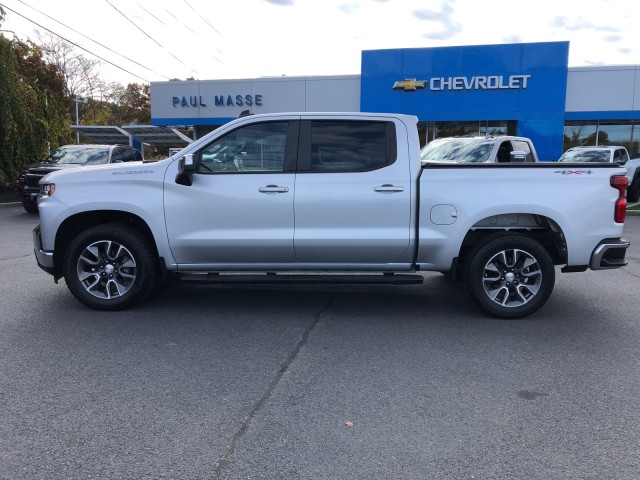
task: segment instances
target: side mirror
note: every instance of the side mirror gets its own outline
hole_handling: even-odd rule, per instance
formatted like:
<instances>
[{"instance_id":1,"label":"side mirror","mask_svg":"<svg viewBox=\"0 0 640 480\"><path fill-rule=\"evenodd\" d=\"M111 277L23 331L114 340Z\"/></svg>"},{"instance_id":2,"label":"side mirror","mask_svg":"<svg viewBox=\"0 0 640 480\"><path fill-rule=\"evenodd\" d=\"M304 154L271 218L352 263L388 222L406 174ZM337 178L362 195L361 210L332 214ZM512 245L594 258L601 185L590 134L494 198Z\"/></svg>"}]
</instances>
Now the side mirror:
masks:
<instances>
[{"instance_id":1,"label":"side mirror","mask_svg":"<svg viewBox=\"0 0 640 480\"><path fill-rule=\"evenodd\" d=\"M510 152L510 162L526 162L527 160L527 152L514 150L515 151Z\"/></svg>"},{"instance_id":2,"label":"side mirror","mask_svg":"<svg viewBox=\"0 0 640 480\"><path fill-rule=\"evenodd\" d=\"M193 154L186 154L179 160L178 167L178 172L175 179L176 183L187 186L191 186L193 181L193 174L196 169L196 167Z\"/></svg>"}]
</instances>

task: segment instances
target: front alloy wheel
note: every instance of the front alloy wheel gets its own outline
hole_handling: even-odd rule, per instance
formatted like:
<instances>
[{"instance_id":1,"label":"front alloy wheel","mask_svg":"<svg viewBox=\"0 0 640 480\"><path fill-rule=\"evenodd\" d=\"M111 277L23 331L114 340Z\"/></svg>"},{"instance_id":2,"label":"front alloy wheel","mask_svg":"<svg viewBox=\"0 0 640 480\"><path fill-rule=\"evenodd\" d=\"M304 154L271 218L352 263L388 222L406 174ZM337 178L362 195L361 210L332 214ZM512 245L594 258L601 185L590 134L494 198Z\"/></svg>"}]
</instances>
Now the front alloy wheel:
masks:
<instances>
[{"instance_id":1,"label":"front alloy wheel","mask_svg":"<svg viewBox=\"0 0 640 480\"><path fill-rule=\"evenodd\" d=\"M126 308L146 298L154 288L158 276L159 268L157 259L147 238L137 230L125 225L113 223L94 226L82 232L72 241L67 249L63 263L64 278L70 291L79 301L92 308L100 310L116 310Z\"/></svg>"},{"instance_id":2,"label":"front alloy wheel","mask_svg":"<svg viewBox=\"0 0 640 480\"><path fill-rule=\"evenodd\" d=\"M482 309L494 316L501 318L520 318L535 312L547 301L555 282L555 272L553 262L548 252L536 241L522 235L504 235L489 240L472 254L467 275L467 284L472 298Z\"/></svg>"},{"instance_id":3,"label":"front alloy wheel","mask_svg":"<svg viewBox=\"0 0 640 480\"><path fill-rule=\"evenodd\" d=\"M136 279L137 269L136 263L133 255L125 246L117 242L109 240L100 240L85 247L78 258L76 267L78 279L86 291L97 298L108 299L124 296L132 287Z\"/></svg>"}]
</instances>

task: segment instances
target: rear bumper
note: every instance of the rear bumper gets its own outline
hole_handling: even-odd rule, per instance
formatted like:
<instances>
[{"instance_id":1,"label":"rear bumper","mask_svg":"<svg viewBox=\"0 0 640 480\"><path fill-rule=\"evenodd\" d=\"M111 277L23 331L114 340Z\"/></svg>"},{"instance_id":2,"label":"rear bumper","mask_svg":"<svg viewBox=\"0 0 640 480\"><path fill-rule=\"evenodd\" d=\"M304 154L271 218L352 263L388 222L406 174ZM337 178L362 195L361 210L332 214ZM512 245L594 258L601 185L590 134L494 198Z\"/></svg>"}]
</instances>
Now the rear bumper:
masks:
<instances>
[{"instance_id":1,"label":"rear bumper","mask_svg":"<svg viewBox=\"0 0 640 480\"><path fill-rule=\"evenodd\" d=\"M43 250L42 245L42 241L41 237L40 226L38 225L33 231L34 253L39 267L46 272L54 276L54 260L52 251L47 251Z\"/></svg>"},{"instance_id":2,"label":"rear bumper","mask_svg":"<svg viewBox=\"0 0 640 480\"><path fill-rule=\"evenodd\" d=\"M599 270L619 268L627 265L627 261L625 257L627 248L631 244L623 239L608 239L600 242L598 246L594 250L591 257L589 268L593 270Z\"/></svg>"}]
</instances>

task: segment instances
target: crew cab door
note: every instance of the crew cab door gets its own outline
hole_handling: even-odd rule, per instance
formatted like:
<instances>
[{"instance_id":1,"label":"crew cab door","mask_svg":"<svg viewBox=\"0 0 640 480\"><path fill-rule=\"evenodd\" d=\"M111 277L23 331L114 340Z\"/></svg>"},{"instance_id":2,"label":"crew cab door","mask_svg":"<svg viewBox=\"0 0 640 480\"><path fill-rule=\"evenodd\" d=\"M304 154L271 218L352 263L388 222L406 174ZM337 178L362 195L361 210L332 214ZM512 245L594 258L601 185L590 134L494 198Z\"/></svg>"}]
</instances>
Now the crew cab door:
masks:
<instances>
[{"instance_id":1,"label":"crew cab door","mask_svg":"<svg viewBox=\"0 0 640 480\"><path fill-rule=\"evenodd\" d=\"M168 238L173 255L180 268L202 270L228 267L235 268L295 262L293 243L294 222L295 162L299 125L297 121L278 120L244 125L214 140L194 154L197 167L190 186L177 184L172 178L167 178L165 184L165 213Z\"/></svg>"},{"instance_id":2,"label":"crew cab door","mask_svg":"<svg viewBox=\"0 0 640 480\"><path fill-rule=\"evenodd\" d=\"M354 269L359 265L385 265L406 262L411 233L411 175L407 157L406 140L400 143L405 145L405 151L397 152L396 124L392 121L368 120L314 120L301 122L295 206L295 255L299 264L336 269L352 264L349 268Z\"/></svg>"}]
</instances>

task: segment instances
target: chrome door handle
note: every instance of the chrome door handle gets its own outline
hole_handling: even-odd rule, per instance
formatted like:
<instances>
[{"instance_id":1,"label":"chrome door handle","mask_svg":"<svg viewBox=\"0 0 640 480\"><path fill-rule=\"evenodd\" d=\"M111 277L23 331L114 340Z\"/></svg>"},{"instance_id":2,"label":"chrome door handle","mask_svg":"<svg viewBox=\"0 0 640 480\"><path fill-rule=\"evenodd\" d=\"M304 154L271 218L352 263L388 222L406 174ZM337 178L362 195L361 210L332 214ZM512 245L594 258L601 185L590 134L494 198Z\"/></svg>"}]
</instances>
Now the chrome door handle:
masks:
<instances>
[{"instance_id":1,"label":"chrome door handle","mask_svg":"<svg viewBox=\"0 0 640 480\"><path fill-rule=\"evenodd\" d=\"M404 191L404 187L400 186L396 186L389 184L385 184L380 186L374 187L374 191L382 193L387 193L402 192Z\"/></svg>"},{"instance_id":2,"label":"chrome door handle","mask_svg":"<svg viewBox=\"0 0 640 480\"><path fill-rule=\"evenodd\" d=\"M280 187L276 185L267 185L267 186L259 188L259 192L264 193L286 193L289 191L288 187Z\"/></svg>"}]
</instances>

